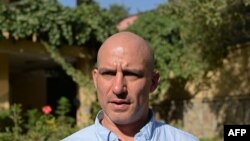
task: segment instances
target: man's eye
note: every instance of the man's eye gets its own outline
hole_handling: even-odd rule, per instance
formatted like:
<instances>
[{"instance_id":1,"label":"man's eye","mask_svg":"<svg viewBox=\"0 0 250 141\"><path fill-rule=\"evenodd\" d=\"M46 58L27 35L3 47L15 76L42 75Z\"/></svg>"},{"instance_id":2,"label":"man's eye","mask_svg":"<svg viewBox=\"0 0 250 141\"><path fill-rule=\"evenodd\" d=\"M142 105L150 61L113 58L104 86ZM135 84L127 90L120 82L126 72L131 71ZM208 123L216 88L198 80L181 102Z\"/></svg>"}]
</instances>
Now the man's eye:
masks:
<instances>
[{"instance_id":1,"label":"man's eye","mask_svg":"<svg viewBox=\"0 0 250 141\"><path fill-rule=\"evenodd\" d=\"M115 77L116 76L116 72L103 72L100 74L104 77L103 78L107 79L111 79Z\"/></svg>"},{"instance_id":2,"label":"man's eye","mask_svg":"<svg viewBox=\"0 0 250 141\"><path fill-rule=\"evenodd\" d=\"M105 75L109 75L112 76L117 74L114 72L104 72L100 74Z\"/></svg>"},{"instance_id":3,"label":"man's eye","mask_svg":"<svg viewBox=\"0 0 250 141\"><path fill-rule=\"evenodd\" d=\"M110 80L114 78L116 74L115 72L102 72L100 73L103 78L107 80Z\"/></svg>"},{"instance_id":4,"label":"man's eye","mask_svg":"<svg viewBox=\"0 0 250 141\"><path fill-rule=\"evenodd\" d=\"M139 78L141 76L139 74L131 72L127 72L123 75L130 78Z\"/></svg>"},{"instance_id":5,"label":"man's eye","mask_svg":"<svg viewBox=\"0 0 250 141\"><path fill-rule=\"evenodd\" d=\"M130 73L126 73L125 76L137 76L137 74L129 72Z\"/></svg>"}]
</instances>

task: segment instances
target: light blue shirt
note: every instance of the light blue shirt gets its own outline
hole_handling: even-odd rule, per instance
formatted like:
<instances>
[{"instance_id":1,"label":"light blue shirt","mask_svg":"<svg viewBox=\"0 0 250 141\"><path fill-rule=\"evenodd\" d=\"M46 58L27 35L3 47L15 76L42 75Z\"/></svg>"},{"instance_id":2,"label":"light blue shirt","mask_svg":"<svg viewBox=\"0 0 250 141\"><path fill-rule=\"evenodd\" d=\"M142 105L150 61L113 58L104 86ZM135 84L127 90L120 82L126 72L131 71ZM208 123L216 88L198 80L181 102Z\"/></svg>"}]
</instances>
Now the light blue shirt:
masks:
<instances>
[{"instance_id":1,"label":"light blue shirt","mask_svg":"<svg viewBox=\"0 0 250 141\"><path fill-rule=\"evenodd\" d=\"M158 121L156 121L152 115L149 121L134 137L134 141L198 141L198 139L192 135L188 133L169 125ZM103 113L101 110L97 116L93 125L87 127L82 129L75 133L62 140L63 141L119 141L119 140L115 133L112 132L106 128L101 125L100 121L103 117Z\"/></svg>"}]
</instances>

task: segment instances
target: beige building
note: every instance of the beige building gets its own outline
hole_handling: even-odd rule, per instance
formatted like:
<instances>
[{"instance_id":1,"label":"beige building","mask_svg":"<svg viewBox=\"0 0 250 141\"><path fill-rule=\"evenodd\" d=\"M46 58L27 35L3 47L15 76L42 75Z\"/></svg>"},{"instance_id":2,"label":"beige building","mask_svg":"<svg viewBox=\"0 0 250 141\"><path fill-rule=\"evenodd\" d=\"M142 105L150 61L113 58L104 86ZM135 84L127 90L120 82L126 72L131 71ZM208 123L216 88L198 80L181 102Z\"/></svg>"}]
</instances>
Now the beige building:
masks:
<instances>
[{"instance_id":1,"label":"beige building","mask_svg":"<svg viewBox=\"0 0 250 141\"><path fill-rule=\"evenodd\" d=\"M45 105L50 105L54 110L57 105L57 100L63 96L68 98L72 106L71 115L76 116L78 124L85 124L89 122L90 109L92 102L96 100L94 95L87 88L79 86L65 72L61 67L61 66L54 62L50 55L42 44L36 41L38 37L32 38L33 42L29 40L25 40L19 39L20 40L9 39L9 33L2 30L2 35L6 38L0 40L0 111L9 108L11 104L18 103L23 105L23 109L40 108ZM77 69L81 71L85 76L89 76L90 69L91 69L95 62L96 48L64 46L65 47L60 48L60 52L63 57ZM3 0L6 5L20 0ZM83 0L75 0L76 5L80 4Z\"/></svg>"},{"instance_id":2,"label":"beige building","mask_svg":"<svg viewBox=\"0 0 250 141\"><path fill-rule=\"evenodd\" d=\"M78 87L76 83L67 75L65 73L58 64L53 61L50 56L46 51L41 43L35 43L31 41L21 40L16 41L10 40L1 40L0 43L0 108L1 110L9 108L11 104L18 103L22 104L24 109L35 108L39 108L39 109L43 106L48 104L55 108L57 104L58 99L63 96L68 98L73 106L71 114L75 116L79 103L77 100L78 91ZM93 57L89 51L87 54L86 48L74 47L63 47L60 51L63 56L70 62L75 65L79 68L84 68L86 69L91 67L85 67L91 65L90 59L94 59L94 54Z\"/></svg>"}]
</instances>

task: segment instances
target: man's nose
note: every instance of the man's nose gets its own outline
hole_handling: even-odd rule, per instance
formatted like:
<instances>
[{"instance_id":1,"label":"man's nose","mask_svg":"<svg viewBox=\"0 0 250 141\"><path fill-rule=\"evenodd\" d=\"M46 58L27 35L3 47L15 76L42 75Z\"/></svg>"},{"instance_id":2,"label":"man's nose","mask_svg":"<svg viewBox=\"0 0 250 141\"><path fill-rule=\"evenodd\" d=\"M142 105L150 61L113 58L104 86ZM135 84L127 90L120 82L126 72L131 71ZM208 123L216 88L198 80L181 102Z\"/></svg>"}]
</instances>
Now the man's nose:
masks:
<instances>
[{"instance_id":1,"label":"man's nose","mask_svg":"<svg viewBox=\"0 0 250 141\"><path fill-rule=\"evenodd\" d=\"M123 94L127 91L127 87L125 79L122 73L117 73L116 76L115 81L114 79L112 90L113 88L113 93L117 95L122 94Z\"/></svg>"}]
</instances>

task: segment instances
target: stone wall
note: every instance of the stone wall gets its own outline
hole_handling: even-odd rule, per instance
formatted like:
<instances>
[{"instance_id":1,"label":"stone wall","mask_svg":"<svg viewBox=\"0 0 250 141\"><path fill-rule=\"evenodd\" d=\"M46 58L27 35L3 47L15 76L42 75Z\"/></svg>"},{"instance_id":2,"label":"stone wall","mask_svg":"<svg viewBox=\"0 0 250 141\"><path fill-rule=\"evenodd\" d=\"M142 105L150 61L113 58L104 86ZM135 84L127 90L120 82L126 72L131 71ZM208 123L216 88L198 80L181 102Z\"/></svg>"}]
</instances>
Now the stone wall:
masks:
<instances>
[{"instance_id":1,"label":"stone wall","mask_svg":"<svg viewBox=\"0 0 250 141\"><path fill-rule=\"evenodd\" d=\"M9 67L9 60L8 55L2 54L0 52L0 111L4 109L8 109L10 105L9 102L9 73L8 75Z\"/></svg>"},{"instance_id":2,"label":"stone wall","mask_svg":"<svg viewBox=\"0 0 250 141\"><path fill-rule=\"evenodd\" d=\"M185 109L183 119L183 128L191 132L200 137L206 137L221 136L222 138L223 132L223 124L250 124L250 61L250 46L248 45L232 48L229 54L223 61L222 67L212 71L208 72L205 78L201 82L195 83L187 83L186 89L192 95L196 96L190 100L187 105L184 104Z\"/></svg>"},{"instance_id":3,"label":"stone wall","mask_svg":"<svg viewBox=\"0 0 250 141\"><path fill-rule=\"evenodd\" d=\"M250 97L243 97L245 98L237 97L232 97L230 98L219 99L209 100L195 99L190 101L189 104L184 104L186 110L184 111L183 122L183 126L184 130L188 131L199 137L214 137L216 136L223 137L223 125L226 124L250 124L250 109L249 111L250 103Z\"/></svg>"},{"instance_id":4,"label":"stone wall","mask_svg":"<svg viewBox=\"0 0 250 141\"><path fill-rule=\"evenodd\" d=\"M221 67L207 73L203 80L201 80L194 82L178 82L172 81L171 84L173 84L168 92L169 98L159 104L154 105L155 112L158 113L159 118L173 125L183 129L199 137L214 137L216 136L223 137L223 124L250 124L250 50L250 45L246 45L244 46L236 47L231 50L226 59L224 59ZM164 105L165 109L162 108Z\"/></svg>"}]
</instances>

